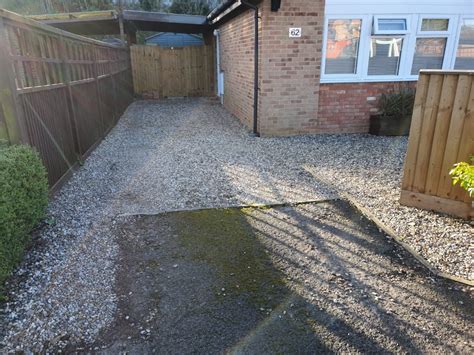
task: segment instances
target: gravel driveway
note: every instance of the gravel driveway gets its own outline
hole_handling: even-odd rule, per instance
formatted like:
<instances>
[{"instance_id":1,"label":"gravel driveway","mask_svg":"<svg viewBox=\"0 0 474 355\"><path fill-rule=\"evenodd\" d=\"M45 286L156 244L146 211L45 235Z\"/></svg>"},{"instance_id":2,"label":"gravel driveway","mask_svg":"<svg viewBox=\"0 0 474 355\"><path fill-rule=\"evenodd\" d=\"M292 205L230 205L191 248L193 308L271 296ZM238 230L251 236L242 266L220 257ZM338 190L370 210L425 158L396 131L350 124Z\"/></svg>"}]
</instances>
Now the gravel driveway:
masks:
<instances>
[{"instance_id":1,"label":"gravel driveway","mask_svg":"<svg viewBox=\"0 0 474 355\"><path fill-rule=\"evenodd\" d=\"M12 279L10 301L2 310L0 332L4 349L32 349L59 348L65 344L78 341L93 341L101 329L113 321L118 301L113 287L120 250L113 232L118 216L138 214L154 214L167 211L213 207L327 200L335 197L339 190L350 194L393 229L439 270L474 280L472 255L468 249L474 245L472 226L462 221L433 213L399 206L397 202L399 191L398 186L407 143L406 138L389 138L353 135L308 136L285 138L255 138L215 101L206 99L155 101L140 101L133 104L101 145L94 151L85 164L53 200L45 224L35 232L36 243ZM330 180L331 186L323 182Z\"/></svg>"}]
</instances>

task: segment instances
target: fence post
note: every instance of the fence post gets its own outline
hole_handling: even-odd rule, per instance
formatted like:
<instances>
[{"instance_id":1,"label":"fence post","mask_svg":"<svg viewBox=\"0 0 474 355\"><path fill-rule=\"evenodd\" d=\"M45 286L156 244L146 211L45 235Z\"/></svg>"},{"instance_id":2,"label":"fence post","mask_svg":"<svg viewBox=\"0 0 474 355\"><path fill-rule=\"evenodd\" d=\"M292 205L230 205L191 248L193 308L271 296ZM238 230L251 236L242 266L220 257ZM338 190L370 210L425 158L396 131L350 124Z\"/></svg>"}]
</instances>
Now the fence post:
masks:
<instances>
[{"instance_id":1,"label":"fence post","mask_svg":"<svg viewBox=\"0 0 474 355\"><path fill-rule=\"evenodd\" d=\"M14 74L14 68L13 63L10 57L10 46L6 29L4 22L3 17L0 17L0 106L0 139L8 141L13 144L20 143L29 144L29 138L20 99L18 95Z\"/></svg>"},{"instance_id":2,"label":"fence post","mask_svg":"<svg viewBox=\"0 0 474 355\"><path fill-rule=\"evenodd\" d=\"M108 128L106 124L105 123L104 115L102 111L102 100L100 86L99 77L98 64L98 60L97 51L95 47L92 47L93 62L93 72L94 80L96 84L96 93L98 101L98 105L100 120L101 120L102 132L101 136L104 137L107 133Z\"/></svg>"},{"instance_id":3,"label":"fence post","mask_svg":"<svg viewBox=\"0 0 474 355\"><path fill-rule=\"evenodd\" d=\"M119 112L117 107L118 103L117 90L116 79L115 75L116 76L113 70L112 71L111 69L110 74L113 90L113 95L114 99L113 100L114 104L113 106L114 124L116 124L118 120L119 116ZM111 67L113 69L115 65L115 60Z\"/></svg>"},{"instance_id":4,"label":"fence post","mask_svg":"<svg viewBox=\"0 0 474 355\"><path fill-rule=\"evenodd\" d=\"M74 108L74 103L71 89L70 80L71 82L70 68L68 64L67 51L64 39L61 34L59 37L59 56L62 62L60 67L61 69L62 80L66 86L67 90L67 96L68 110L70 122L73 132L74 146L78 157L82 157L82 152L80 140L77 128L76 119L76 114Z\"/></svg>"}]
</instances>

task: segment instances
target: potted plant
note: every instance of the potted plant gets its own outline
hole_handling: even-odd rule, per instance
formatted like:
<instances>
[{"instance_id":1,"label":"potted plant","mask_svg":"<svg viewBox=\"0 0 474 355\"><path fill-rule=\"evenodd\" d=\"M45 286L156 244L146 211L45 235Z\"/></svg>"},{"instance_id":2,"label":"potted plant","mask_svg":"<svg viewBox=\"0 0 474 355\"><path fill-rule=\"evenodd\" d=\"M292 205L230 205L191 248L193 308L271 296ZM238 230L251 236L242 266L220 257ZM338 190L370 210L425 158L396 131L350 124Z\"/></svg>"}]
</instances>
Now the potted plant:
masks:
<instances>
[{"instance_id":1,"label":"potted plant","mask_svg":"<svg viewBox=\"0 0 474 355\"><path fill-rule=\"evenodd\" d=\"M413 90L404 89L397 92L385 93L380 96L378 103L378 113L370 116L370 120L369 133L374 135L395 136L400 136L409 134L415 94Z\"/></svg>"}]
</instances>

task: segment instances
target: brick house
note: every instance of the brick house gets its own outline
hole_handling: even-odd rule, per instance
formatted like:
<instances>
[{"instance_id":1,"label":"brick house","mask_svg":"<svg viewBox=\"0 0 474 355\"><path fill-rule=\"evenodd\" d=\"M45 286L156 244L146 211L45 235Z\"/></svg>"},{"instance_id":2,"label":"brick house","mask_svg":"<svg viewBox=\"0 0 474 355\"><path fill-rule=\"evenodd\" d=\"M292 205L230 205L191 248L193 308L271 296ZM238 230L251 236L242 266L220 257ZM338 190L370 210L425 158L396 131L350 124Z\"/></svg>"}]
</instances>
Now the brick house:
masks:
<instances>
[{"instance_id":1,"label":"brick house","mask_svg":"<svg viewBox=\"0 0 474 355\"><path fill-rule=\"evenodd\" d=\"M367 132L370 113L376 111L377 97L383 92L403 87L415 87L419 69L474 69L474 6L472 0L360 0L273 0L249 1L228 0L209 14L208 21L215 27L218 79L218 93L224 106L251 129L256 121L254 132L263 135L283 135L321 133L354 133ZM258 35L258 49L255 49L255 36ZM258 21L258 34L254 32Z\"/></svg>"}]
</instances>

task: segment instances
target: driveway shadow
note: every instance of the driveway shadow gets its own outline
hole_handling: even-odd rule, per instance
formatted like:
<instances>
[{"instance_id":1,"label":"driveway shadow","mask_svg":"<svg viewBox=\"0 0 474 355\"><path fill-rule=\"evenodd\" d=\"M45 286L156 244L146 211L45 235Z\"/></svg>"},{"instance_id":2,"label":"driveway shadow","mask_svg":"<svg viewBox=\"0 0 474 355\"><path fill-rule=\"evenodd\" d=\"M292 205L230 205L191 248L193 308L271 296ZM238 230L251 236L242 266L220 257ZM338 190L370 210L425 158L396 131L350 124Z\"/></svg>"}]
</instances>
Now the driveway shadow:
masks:
<instances>
[{"instance_id":1,"label":"driveway shadow","mask_svg":"<svg viewBox=\"0 0 474 355\"><path fill-rule=\"evenodd\" d=\"M270 208L214 209L122 218L114 229L122 251L116 286L119 307L114 324L102 333L98 341L91 349L97 348L106 353L125 351L129 353L254 353L407 352L472 352L473 301L469 294L458 285L435 278L405 251L385 237L375 226L342 200L324 203Z\"/></svg>"}]
</instances>

